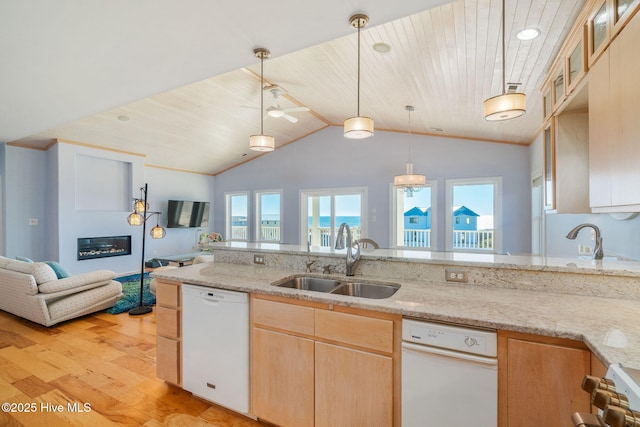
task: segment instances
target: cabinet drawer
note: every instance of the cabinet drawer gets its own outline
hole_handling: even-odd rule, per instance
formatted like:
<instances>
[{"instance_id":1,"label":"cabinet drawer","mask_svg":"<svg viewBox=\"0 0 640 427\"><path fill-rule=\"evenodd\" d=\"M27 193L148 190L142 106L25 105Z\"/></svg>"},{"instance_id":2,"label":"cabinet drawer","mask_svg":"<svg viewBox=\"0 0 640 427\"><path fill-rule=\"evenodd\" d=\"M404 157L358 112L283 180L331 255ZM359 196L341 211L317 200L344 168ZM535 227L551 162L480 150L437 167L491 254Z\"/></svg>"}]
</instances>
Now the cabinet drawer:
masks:
<instances>
[{"instance_id":1,"label":"cabinet drawer","mask_svg":"<svg viewBox=\"0 0 640 427\"><path fill-rule=\"evenodd\" d=\"M272 301L257 299L252 299L251 318L252 323L259 325L311 336L314 334L314 309L310 307L306 307Z\"/></svg>"},{"instance_id":2,"label":"cabinet drawer","mask_svg":"<svg viewBox=\"0 0 640 427\"><path fill-rule=\"evenodd\" d=\"M161 336L157 336L157 344L156 348L157 354L157 376L162 379L168 382L179 385L180 383L180 341L167 338Z\"/></svg>"},{"instance_id":3,"label":"cabinet drawer","mask_svg":"<svg viewBox=\"0 0 640 427\"><path fill-rule=\"evenodd\" d=\"M393 353L393 321L389 320L379 319L344 313L324 310L315 310L315 333L316 337L370 349L389 353Z\"/></svg>"},{"instance_id":4,"label":"cabinet drawer","mask_svg":"<svg viewBox=\"0 0 640 427\"><path fill-rule=\"evenodd\" d=\"M180 285L168 284L158 281L157 280L156 293L157 305L162 306L178 308L180 305Z\"/></svg>"},{"instance_id":5,"label":"cabinet drawer","mask_svg":"<svg viewBox=\"0 0 640 427\"><path fill-rule=\"evenodd\" d=\"M175 309L160 306L156 306L156 321L157 335L159 336L176 339L180 338L180 311Z\"/></svg>"}]
</instances>

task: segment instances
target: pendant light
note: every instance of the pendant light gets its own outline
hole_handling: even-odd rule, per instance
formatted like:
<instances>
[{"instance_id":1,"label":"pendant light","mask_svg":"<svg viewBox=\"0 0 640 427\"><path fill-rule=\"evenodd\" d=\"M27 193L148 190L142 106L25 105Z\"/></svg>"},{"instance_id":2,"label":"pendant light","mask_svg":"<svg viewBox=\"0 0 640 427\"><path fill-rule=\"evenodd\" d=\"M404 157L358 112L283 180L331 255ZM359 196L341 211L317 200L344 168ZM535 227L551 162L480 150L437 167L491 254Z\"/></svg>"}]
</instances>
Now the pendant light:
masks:
<instances>
[{"instance_id":1,"label":"pendant light","mask_svg":"<svg viewBox=\"0 0 640 427\"><path fill-rule=\"evenodd\" d=\"M275 150L275 141L274 137L264 134L263 128L264 116L264 68L263 70L264 60L270 56L270 51L265 48L256 48L253 54L261 60L261 105L260 109L261 125L261 130L259 135L250 135L250 149L252 150L266 152Z\"/></svg>"},{"instance_id":2,"label":"pendant light","mask_svg":"<svg viewBox=\"0 0 640 427\"><path fill-rule=\"evenodd\" d=\"M357 14L352 16L349 20L350 25L358 30L358 55L357 78L357 116L349 118L344 121L344 136L351 139L363 139L372 136L374 132L374 120L368 117L361 117L360 114L360 30L366 26L369 20L368 16L361 14Z\"/></svg>"},{"instance_id":3,"label":"pendant light","mask_svg":"<svg viewBox=\"0 0 640 427\"><path fill-rule=\"evenodd\" d=\"M403 175L394 176L394 186L400 188L404 188L405 191L411 193L414 191L419 191L420 188L425 186L426 182L426 178L425 175L415 174L413 172L413 164L411 160L411 112L415 110L415 107L411 106L405 106L405 110L408 111L409 119L409 158L406 164L406 173Z\"/></svg>"},{"instance_id":4,"label":"pendant light","mask_svg":"<svg viewBox=\"0 0 640 427\"><path fill-rule=\"evenodd\" d=\"M506 93L505 72L505 0L502 0L501 32L502 36L502 94L485 100L483 104L484 106L484 118L488 121L499 121L506 120L522 116L526 111L526 95L523 93Z\"/></svg>"}]
</instances>

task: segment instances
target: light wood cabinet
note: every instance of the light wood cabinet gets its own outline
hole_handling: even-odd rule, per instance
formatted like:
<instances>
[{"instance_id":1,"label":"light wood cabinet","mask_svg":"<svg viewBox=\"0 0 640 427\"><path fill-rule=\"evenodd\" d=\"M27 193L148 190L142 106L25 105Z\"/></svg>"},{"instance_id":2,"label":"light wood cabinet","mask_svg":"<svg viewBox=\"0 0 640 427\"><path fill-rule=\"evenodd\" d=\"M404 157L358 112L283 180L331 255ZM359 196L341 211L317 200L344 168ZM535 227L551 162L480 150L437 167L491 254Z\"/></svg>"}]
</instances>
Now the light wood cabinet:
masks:
<instances>
[{"instance_id":1,"label":"light wood cabinet","mask_svg":"<svg viewBox=\"0 0 640 427\"><path fill-rule=\"evenodd\" d=\"M251 381L252 413L260 419L283 426L334 426L341 425L398 426L400 422L399 368L401 316L309 302L291 301L283 298L251 295Z\"/></svg>"},{"instance_id":2,"label":"light wood cabinet","mask_svg":"<svg viewBox=\"0 0 640 427\"><path fill-rule=\"evenodd\" d=\"M555 117L555 140L554 147L555 151L554 162L555 171L554 175L555 183L555 208L557 213L567 214L590 213L589 194L589 113L585 110L570 111L566 110Z\"/></svg>"},{"instance_id":3,"label":"light wood cabinet","mask_svg":"<svg viewBox=\"0 0 640 427\"><path fill-rule=\"evenodd\" d=\"M172 384L181 385L181 306L180 295L181 283L168 281L157 279L156 296L156 323L157 345L156 349L157 353L157 376L162 379Z\"/></svg>"},{"instance_id":4,"label":"light wood cabinet","mask_svg":"<svg viewBox=\"0 0 640 427\"><path fill-rule=\"evenodd\" d=\"M499 406L499 426L504 427L529 427L571 425L571 415L575 412L590 412L589 395L581 389L582 378L590 372L591 354L582 342L511 332L498 331Z\"/></svg>"},{"instance_id":5,"label":"light wood cabinet","mask_svg":"<svg viewBox=\"0 0 640 427\"><path fill-rule=\"evenodd\" d=\"M263 329L255 326L251 333L251 405L253 414L263 419L280 426L292 426L309 427L314 425L314 341L309 339Z\"/></svg>"},{"instance_id":6,"label":"light wood cabinet","mask_svg":"<svg viewBox=\"0 0 640 427\"><path fill-rule=\"evenodd\" d=\"M640 110L637 101L640 96L640 84L637 77L640 72L640 56L636 55L637 43L640 38L640 14L636 14L589 72L589 103L590 125L589 132L590 166L591 170L590 183L592 187L590 202L594 212L640 212L640 188L637 184L640 180L640 145L637 140L640 130L640 122L637 118Z\"/></svg>"},{"instance_id":7,"label":"light wood cabinet","mask_svg":"<svg viewBox=\"0 0 640 427\"><path fill-rule=\"evenodd\" d=\"M588 58L588 62L590 66L594 64L602 53L606 50L611 37L610 32L610 19L609 0L599 0L595 2L587 21Z\"/></svg>"}]
</instances>

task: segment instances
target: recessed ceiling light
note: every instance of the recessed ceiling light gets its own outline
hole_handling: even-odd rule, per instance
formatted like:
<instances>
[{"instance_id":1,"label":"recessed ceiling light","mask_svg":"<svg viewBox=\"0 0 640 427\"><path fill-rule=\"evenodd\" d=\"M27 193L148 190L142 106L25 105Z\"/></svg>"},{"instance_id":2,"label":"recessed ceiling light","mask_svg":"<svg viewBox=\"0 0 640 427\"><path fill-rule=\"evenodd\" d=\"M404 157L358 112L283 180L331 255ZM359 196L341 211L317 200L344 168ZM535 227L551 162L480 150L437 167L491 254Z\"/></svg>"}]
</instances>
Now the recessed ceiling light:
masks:
<instances>
[{"instance_id":1,"label":"recessed ceiling light","mask_svg":"<svg viewBox=\"0 0 640 427\"><path fill-rule=\"evenodd\" d=\"M386 53L390 52L391 48L392 47L388 44L382 42L378 42L378 43L373 44L372 49L373 47L373 50L379 53Z\"/></svg>"},{"instance_id":2,"label":"recessed ceiling light","mask_svg":"<svg viewBox=\"0 0 640 427\"><path fill-rule=\"evenodd\" d=\"M526 41L532 40L536 38L540 35L540 30L536 28L526 28L524 29L519 31L516 36L519 40Z\"/></svg>"}]
</instances>

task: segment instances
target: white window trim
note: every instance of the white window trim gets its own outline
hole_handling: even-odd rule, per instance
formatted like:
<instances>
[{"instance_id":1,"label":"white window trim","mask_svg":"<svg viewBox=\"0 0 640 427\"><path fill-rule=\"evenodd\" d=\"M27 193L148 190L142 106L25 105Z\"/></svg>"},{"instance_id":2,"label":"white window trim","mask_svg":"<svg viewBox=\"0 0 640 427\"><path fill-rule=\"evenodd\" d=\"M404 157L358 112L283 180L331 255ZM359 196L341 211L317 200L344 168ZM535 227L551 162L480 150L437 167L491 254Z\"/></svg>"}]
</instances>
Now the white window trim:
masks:
<instances>
[{"instance_id":1,"label":"white window trim","mask_svg":"<svg viewBox=\"0 0 640 427\"><path fill-rule=\"evenodd\" d=\"M232 232L231 217L231 196L246 196L247 200L247 227L248 227L246 240L239 240L237 239L232 241L248 241L250 238L252 230L250 225L251 223L251 206L250 191L238 191L234 192L225 192L225 240L231 241Z\"/></svg>"},{"instance_id":2,"label":"white window trim","mask_svg":"<svg viewBox=\"0 0 640 427\"><path fill-rule=\"evenodd\" d=\"M282 242L283 224L283 189L277 189L275 190L263 190L255 191L255 242L276 242L272 240L263 240L259 237L262 235L262 226L261 221L262 212L261 195L278 194L280 197L279 215L280 221L280 239L278 242Z\"/></svg>"},{"instance_id":3,"label":"white window trim","mask_svg":"<svg viewBox=\"0 0 640 427\"><path fill-rule=\"evenodd\" d=\"M431 191L431 245L429 248L411 247L402 246L397 244L398 238L398 206L395 194L397 188L390 182L390 195L391 219L389 236L390 236L391 247L397 249L434 251L437 247L438 238L437 225L438 216L437 201L437 180L428 180L426 183L426 187L430 187Z\"/></svg>"},{"instance_id":4,"label":"white window trim","mask_svg":"<svg viewBox=\"0 0 640 427\"><path fill-rule=\"evenodd\" d=\"M361 198L361 235L366 237L368 229L368 219L367 215L368 209L368 187L342 187L338 188L306 189L299 190L300 212L300 232L299 237L300 245L308 245L307 239L308 233L308 202L306 198L316 196L330 196L332 197L340 195L348 195L359 194ZM335 219L335 204L332 199L331 208L331 217ZM335 241L334 231L335 227L331 227L331 241Z\"/></svg>"},{"instance_id":5,"label":"white window trim","mask_svg":"<svg viewBox=\"0 0 640 427\"><path fill-rule=\"evenodd\" d=\"M456 251L484 253L502 253L502 247L502 177L485 177L481 178L457 179L449 179L445 181L446 194L445 209L445 249L449 252L453 250L453 238L452 234L453 226L453 187L457 185L490 184L494 184L494 247L493 251L456 248Z\"/></svg>"}]
</instances>

